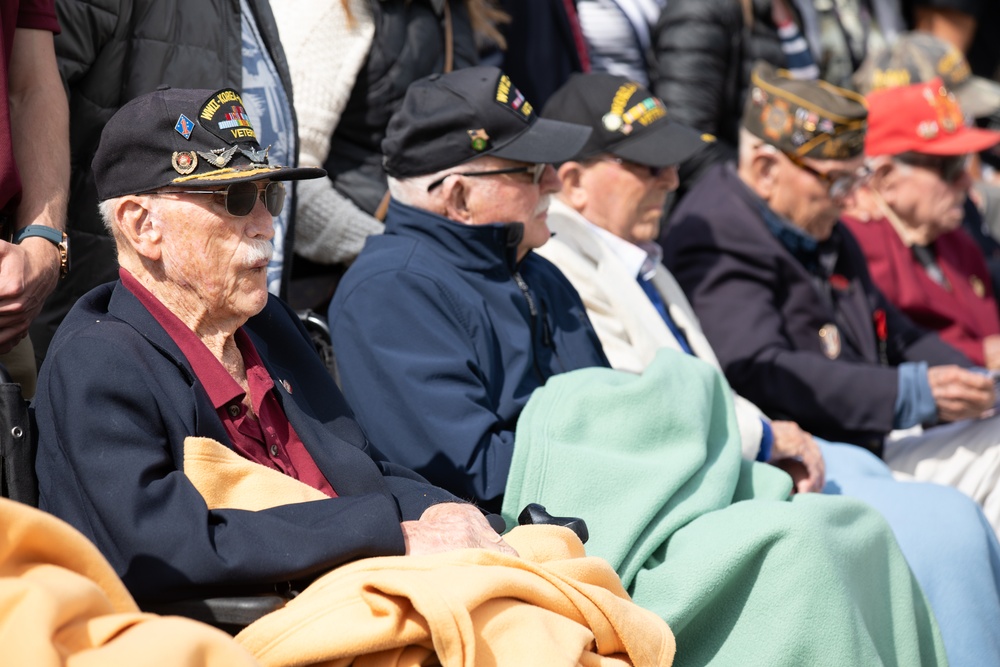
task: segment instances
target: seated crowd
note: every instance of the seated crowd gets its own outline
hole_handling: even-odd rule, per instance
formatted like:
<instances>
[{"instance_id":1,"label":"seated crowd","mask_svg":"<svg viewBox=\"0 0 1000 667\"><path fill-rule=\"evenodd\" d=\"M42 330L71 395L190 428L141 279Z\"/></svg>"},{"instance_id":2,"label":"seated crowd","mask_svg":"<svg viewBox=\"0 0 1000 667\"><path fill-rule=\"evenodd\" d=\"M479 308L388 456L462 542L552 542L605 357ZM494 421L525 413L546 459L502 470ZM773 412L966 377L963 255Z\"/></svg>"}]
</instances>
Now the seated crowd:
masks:
<instances>
[{"instance_id":1,"label":"seated crowd","mask_svg":"<svg viewBox=\"0 0 1000 667\"><path fill-rule=\"evenodd\" d=\"M15 642L17 659L51 665L77 653L95 664L227 664L1000 665L1000 418L994 372L1000 371L1000 320L989 265L962 229L971 185L968 156L1000 145L1000 133L968 125L958 91L975 103L1000 92L941 67L956 57L934 41L902 40L861 70L863 94L756 62L739 118L737 161L708 164L673 207L683 163L711 151L715 138L679 123L646 83L610 73L573 73L536 108L501 68L469 62L407 83L378 133L385 184L384 229L352 206L371 233L335 288L325 313L336 369L325 364L296 310L273 292L288 268L295 183L328 178L318 165L298 163L294 150L269 152L272 131L248 110L266 108L237 87L162 87L122 102L102 125L87 175L117 259L114 279L75 299L47 346L32 404L37 426L38 512L0 499L6 529L0 547L0 598L21 616L41 619ZM207 596L258 594L294 591L293 599L231 638L191 621L142 615L139 606ZM587 545L565 527L515 525L529 502L587 522ZM338 9L364 25L367 9L345 0ZM462 3L458 29L476 19L475 2ZM935 67L897 72L923 57Z\"/></svg>"}]
</instances>

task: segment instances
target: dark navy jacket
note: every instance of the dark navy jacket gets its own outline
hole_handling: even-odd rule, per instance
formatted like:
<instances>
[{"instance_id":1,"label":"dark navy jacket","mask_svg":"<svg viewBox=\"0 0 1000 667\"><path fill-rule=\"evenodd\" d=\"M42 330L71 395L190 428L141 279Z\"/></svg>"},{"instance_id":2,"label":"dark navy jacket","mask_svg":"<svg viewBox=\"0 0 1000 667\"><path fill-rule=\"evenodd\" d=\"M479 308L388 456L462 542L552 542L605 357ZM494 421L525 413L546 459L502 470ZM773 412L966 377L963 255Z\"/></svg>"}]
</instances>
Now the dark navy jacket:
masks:
<instances>
[{"instance_id":1,"label":"dark navy jacket","mask_svg":"<svg viewBox=\"0 0 1000 667\"><path fill-rule=\"evenodd\" d=\"M825 439L861 444L879 453L883 438L893 427L899 375L893 366L906 361L928 361L930 365L971 363L960 353L914 323L892 306L874 285L858 243L839 222L830 241L836 248L836 264L829 280L810 269L778 240L763 220L760 200L745 186L732 166L720 164L710 169L673 213L666 237L664 261L686 293L732 387L775 419L795 420L804 429ZM824 349L823 335L833 324L839 332L839 344ZM884 313L884 332L878 324Z\"/></svg>"},{"instance_id":2,"label":"dark navy jacket","mask_svg":"<svg viewBox=\"0 0 1000 667\"><path fill-rule=\"evenodd\" d=\"M532 392L553 375L578 368L609 365L577 293L565 277L548 261L530 252L518 265L515 252L523 227L519 224L464 225L393 201L390 206L384 235L371 237L338 288L328 315L344 390L363 427L390 460L413 469L461 497L474 499L490 510L500 507L512 455L516 421Z\"/></svg>"},{"instance_id":3,"label":"dark navy jacket","mask_svg":"<svg viewBox=\"0 0 1000 667\"><path fill-rule=\"evenodd\" d=\"M41 372L35 402L39 433L37 462L41 507L75 526L98 546L137 599L172 597L217 591L256 590L278 582L307 578L356 558L405 553L399 521L415 519L432 503L455 500L453 496L424 482L411 472L378 460L294 314L275 297L245 327L275 382L275 390L291 424L340 497L254 512L228 509L211 511L182 471L184 437L206 436L232 446L209 398L182 353L152 316L120 282L95 288L75 305L59 330Z\"/></svg>"}]
</instances>

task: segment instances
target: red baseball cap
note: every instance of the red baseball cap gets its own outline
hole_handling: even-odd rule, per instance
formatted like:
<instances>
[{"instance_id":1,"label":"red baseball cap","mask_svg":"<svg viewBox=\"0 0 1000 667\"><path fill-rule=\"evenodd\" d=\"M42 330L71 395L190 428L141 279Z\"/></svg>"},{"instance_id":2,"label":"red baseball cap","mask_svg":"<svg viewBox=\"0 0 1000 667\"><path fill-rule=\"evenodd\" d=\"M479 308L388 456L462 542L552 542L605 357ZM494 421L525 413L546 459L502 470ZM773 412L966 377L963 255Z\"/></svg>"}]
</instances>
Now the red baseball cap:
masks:
<instances>
[{"instance_id":1,"label":"red baseball cap","mask_svg":"<svg viewBox=\"0 0 1000 667\"><path fill-rule=\"evenodd\" d=\"M929 82L872 92L866 98L868 105L868 129L865 141L865 153L870 156L883 155L896 155L907 152L948 156L979 152L1000 143L1000 132L966 126L961 108L953 95L944 86L940 77Z\"/></svg>"}]
</instances>

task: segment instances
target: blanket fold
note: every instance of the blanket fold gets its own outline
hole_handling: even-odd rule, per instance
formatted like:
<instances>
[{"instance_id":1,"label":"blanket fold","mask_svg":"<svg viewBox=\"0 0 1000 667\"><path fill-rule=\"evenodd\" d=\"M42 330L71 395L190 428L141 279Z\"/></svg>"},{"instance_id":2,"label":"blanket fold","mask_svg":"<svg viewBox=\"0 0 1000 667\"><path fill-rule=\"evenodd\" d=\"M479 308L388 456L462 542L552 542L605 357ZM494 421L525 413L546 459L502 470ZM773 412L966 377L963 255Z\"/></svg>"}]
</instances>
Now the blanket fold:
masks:
<instances>
[{"instance_id":1,"label":"blanket fold","mask_svg":"<svg viewBox=\"0 0 1000 667\"><path fill-rule=\"evenodd\" d=\"M539 502L552 512L583 517L590 527L589 553L609 560L635 601L665 618L677 636L677 665L946 665L944 649L932 613L883 519L866 505L850 499L812 494L790 497L791 478L774 467L743 461L731 394L719 372L706 363L674 350L662 350L641 377L608 369L587 369L556 376L533 394L519 420L503 508L504 519L510 520L526 502Z\"/></svg>"}]
</instances>

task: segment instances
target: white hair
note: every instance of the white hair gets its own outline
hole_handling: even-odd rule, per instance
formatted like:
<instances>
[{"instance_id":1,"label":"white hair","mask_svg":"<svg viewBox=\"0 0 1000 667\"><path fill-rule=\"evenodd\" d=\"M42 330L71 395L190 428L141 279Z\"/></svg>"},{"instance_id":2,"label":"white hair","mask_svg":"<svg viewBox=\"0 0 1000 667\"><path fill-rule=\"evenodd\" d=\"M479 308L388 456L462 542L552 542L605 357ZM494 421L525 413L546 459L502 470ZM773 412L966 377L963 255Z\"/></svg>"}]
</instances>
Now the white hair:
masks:
<instances>
[{"instance_id":1,"label":"white hair","mask_svg":"<svg viewBox=\"0 0 1000 667\"><path fill-rule=\"evenodd\" d=\"M111 198L98 203L99 213L106 231L114 237L115 231L115 214L120 198Z\"/></svg>"}]
</instances>

